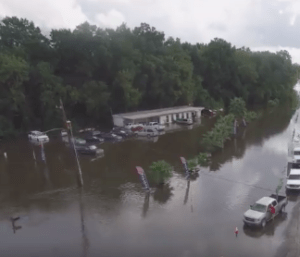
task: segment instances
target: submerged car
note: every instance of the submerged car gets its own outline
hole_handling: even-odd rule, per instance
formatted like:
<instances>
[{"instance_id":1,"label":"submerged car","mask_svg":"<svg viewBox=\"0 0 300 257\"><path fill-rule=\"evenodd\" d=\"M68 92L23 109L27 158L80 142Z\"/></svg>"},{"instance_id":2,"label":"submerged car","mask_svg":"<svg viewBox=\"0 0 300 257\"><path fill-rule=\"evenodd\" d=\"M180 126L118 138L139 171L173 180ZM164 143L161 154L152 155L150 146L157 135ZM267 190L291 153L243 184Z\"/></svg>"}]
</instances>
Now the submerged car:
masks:
<instances>
[{"instance_id":1,"label":"submerged car","mask_svg":"<svg viewBox=\"0 0 300 257\"><path fill-rule=\"evenodd\" d=\"M165 130L165 126L160 124L157 122L149 122L144 128L148 129L149 128L153 128L159 131L161 131Z\"/></svg>"},{"instance_id":2,"label":"submerged car","mask_svg":"<svg viewBox=\"0 0 300 257\"><path fill-rule=\"evenodd\" d=\"M104 133L106 134L102 134L101 136L105 141L109 141L114 142L123 140L122 139L122 137L117 135L113 133Z\"/></svg>"},{"instance_id":3,"label":"submerged car","mask_svg":"<svg viewBox=\"0 0 300 257\"><path fill-rule=\"evenodd\" d=\"M143 129L140 131L136 132L137 135L140 136L155 137L159 135L158 131L155 129L147 128L149 129Z\"/></svg>"},{"instance_id":4,"label":"submerged car","mask_svg":"<svg viewBox=\"0 0 300 257\"><path fill-rule=\"evenodd\" d=\"M111 132L112 133L118 135L116 136L121 136L123 138L127 138L136 136L136 134L130 130L123 128L118 127L114 127Z\"/></svg>"},{"instance_id":5,"label":"submerged car","mask_svg":"<svg viewBox=\"0 0 300 257\"><path fill-rule=\"evenodd\" d=\"M100 155L104 154L104 150L96 147L95 145L85 146L75 145L75 148L77 152L81 154L92 155Z\"/></svg>"},{"instance_id":6,"label":"submerged car","mask_svg":"<svg viewBox=\"0 0 300 257\"><path fill-rule=\"evenodd\" d=\"M193 120L189 118L188 119L182 118L184 119L178 119L177 118L176 123L180 124L191 125L193 124Z\"/></svg>"},{"instance_id":7,"label":"submerged car","mask_svg":"<svg viewBox=\"0 0 300 257\"><path fill-rule=\"evenodd\" d=\"M88 143L92 143L99 144L104 142L104 139L101 137L94 136L92 135L87 135L89 134L85 135L84 134L83 139Z\"/></svg>"},{"instance_id":8,"label":"submerged car","mask_svg":"<svg viewBox=\"0 0 300 257\"><path fill-rule=\"evenodd\" d=\"M28 138L33 141L42 142L47 142L49 141L49 137L44 133L39 131L32 131L28 134Z\"/></svg>"}]
</instances>

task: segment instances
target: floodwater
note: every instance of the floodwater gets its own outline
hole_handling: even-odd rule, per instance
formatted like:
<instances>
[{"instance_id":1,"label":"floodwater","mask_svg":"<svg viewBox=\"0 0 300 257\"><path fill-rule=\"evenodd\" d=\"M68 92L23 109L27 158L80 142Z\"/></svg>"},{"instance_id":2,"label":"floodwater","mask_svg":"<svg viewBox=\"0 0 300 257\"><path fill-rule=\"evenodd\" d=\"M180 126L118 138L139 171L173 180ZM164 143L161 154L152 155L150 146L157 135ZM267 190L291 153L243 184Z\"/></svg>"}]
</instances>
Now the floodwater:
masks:
<instances>
[{"instance_id":1,"label":"floodwater","mask_svg":"<svg viewBox=\"0 0 300 257\"><path fill-rule=\"evenodd\" d=\"M230 257L235 256L275 256L282 247L286 242L288 224L292 221L293 208L297 205L298 196L289 197L289 203L286 209L286 214L277 217L263 229L244 228L242 220L244 212L257 200L274 192L281 178L286 177L288 139L291 135L297 114L286 108L281 107L271 111L266 111L261 119L252 123L245 129L241 129L236 138L227 142L223 150L213 154L210 166L202 169L197 177L188 182L185 178L179 157L192 158L199 152L199 137L213 125L214 119L202 119L201 124L192 129L185 129L164 134L156 140L128 140L117 144L105 143L99 146L105 150L105 156L101 158L80 157L83 175L84 185L82 189L77 188L76 167L74 157L59 138L52 138L45 146L46 164L40 160L40 147L32 145L25 138L6 143L2 147L7 153L7 158L0 156L0 257L14 257L105 256L110 257L123 256L166 256L179 257L202 256ZM153 187L151 193L147 195L143 190L134 166L141 166L147 171L151 163L158 160L167 160L174 168L174 173L168 184L161 188ZM12 224L10 217L21 217ZM240 232L237 237L233 234L237 226ZM284 185L280 193L285 194ZM35 152L36 161L32 157Z\"/></svg>"}]
</instances>

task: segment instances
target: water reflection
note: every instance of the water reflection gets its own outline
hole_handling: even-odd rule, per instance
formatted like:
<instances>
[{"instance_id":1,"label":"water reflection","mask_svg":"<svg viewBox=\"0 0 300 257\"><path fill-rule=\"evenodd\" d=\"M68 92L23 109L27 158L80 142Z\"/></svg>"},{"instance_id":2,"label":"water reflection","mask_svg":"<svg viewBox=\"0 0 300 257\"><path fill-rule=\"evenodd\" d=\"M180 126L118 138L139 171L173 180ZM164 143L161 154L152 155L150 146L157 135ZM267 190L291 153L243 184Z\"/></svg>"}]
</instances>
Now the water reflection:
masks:
<instances>
[{"instance_id":1,"label":"water reflection","mask_svg":"<svg viewBox=\"0 0 300 257\"><path fill-rule=\"evenodd\" d=\"M90 246L90 244L87 233L86 229L85 220L85 213L83 201L83 189L81 188L79 188L79 203L80 215L81 227L82 241L83 255L81 256L85 257L88 255L88 251Z\"/></svg>"},{"instance_id":2,"label":"water reflection","mask_svg":"<svg viewBox=\"0 0 300 257\"><path fill-rule=\"evenodd\" d=\"M185 195L184 200L184 205L187 203L189 194L190 184L190 180L187 181L187 186Z\"/></svg>"},{"instance_id":3,"label":"water reflection","mask_svg":"<svg viewBox=\"0 0 300 257\"><path fill-rule=\"evenodd\" d=\"M172 190L173 192L173 186L172 188L169 184L165 184L158 187L157 187L153 195L153 199L158 202L158 203L163 204L167 203L173 195Z\"/></svg>"},{"instance_id":4,"label":"water reflection","mask_svg":"<svg viewBox=\"0 0 300 257\"><path fill-rule=\"evenodd\" d=\"M288 109L281 106L275 109L272 113L268 113L265 110L263 117L249 125L246 128L240 127L236 136L233 140L227 141L224 148L216 152L212 156L212 161L210 166L210 170L215 171L219 170L223 164L229 161L233 160L233 158L239 159L243 158L246 150L249 145L262 145L263 142L272 136L281 132L285 130L289 126L291 118L294 112L289 112Z\"/></svg>"},{"instance_id":5,"label":"water reflection","mask_svg":"<svg viewBox=\"0 0 300 257\"><path fill-rule=\"evenodd\" d=\"M142 216L144 219L147 215L148 209L149 211L150 196L150 192L148 191L146 192L145 193L144 203L143 206Z\"/></svg>"},{"instance_id":6,"label":"water reflection","mask_svg":"<svg viewBox=\"0 0 300 257\"><path fill-rule=\"evenodd\" d=\"M15 217L17 218L12 218L10 219L12 223L13 234L14 233L15 234L17 230L21 229L23 227L21 226L16 225L16 222L21 218L19 217Z\"/></svg>"},{"instance_id":7,"label":"water reflection","mask_svg":"<svg viewBox=\"0 0 300 257\"><path fill-rule=\"evenodd\" d=\"M159 140L159 136L154 136L156 137L136 137L135 140L137 140L147 142L151 142L155 143Z\"/></svg>"}]
</instances>

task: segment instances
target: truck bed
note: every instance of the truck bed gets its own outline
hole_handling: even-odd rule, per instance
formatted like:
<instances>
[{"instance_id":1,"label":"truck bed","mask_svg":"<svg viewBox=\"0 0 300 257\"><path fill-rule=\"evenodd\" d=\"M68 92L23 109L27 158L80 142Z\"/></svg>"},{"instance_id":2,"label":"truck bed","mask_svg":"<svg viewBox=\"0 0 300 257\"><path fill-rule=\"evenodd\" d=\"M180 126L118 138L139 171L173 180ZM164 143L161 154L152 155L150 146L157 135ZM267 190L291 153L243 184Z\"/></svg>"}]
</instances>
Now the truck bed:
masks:
<instances>
[{"instance_id":1,"label":"truck bed","mask_svg":"<svg viewBox=\"0 0 300 257\"><path fill-rule=\"evenodd\" d=\"M286 196L279 195L273 194L269 197L275 199L276 199L279 204L280 202L286 199Z\"/></svg>"}]
</instances>

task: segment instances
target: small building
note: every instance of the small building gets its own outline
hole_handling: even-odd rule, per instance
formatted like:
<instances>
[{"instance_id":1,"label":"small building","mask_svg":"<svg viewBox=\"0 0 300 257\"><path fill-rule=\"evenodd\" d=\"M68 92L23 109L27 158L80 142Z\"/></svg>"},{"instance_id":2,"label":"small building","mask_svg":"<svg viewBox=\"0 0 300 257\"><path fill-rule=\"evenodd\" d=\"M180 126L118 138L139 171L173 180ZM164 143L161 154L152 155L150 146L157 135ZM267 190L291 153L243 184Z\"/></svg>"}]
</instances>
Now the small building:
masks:
<instances>
[{"instance_id":1,"label":"small building","mask_svg":"<svg viewBox=\"0 0 300 257\"><path fill-rule=\"evenodd\" d=\"M136 124L140 123L157 122L161 124L166 124L171 123L177 119L182 118L201 118L201 111L205 108L203 107L181 106L180 107L176 107L159 109L142 111L132 112L128 113L114 114L113 119L114 125L121 127L129 123Z\"/></svg>"}]
</instances>

